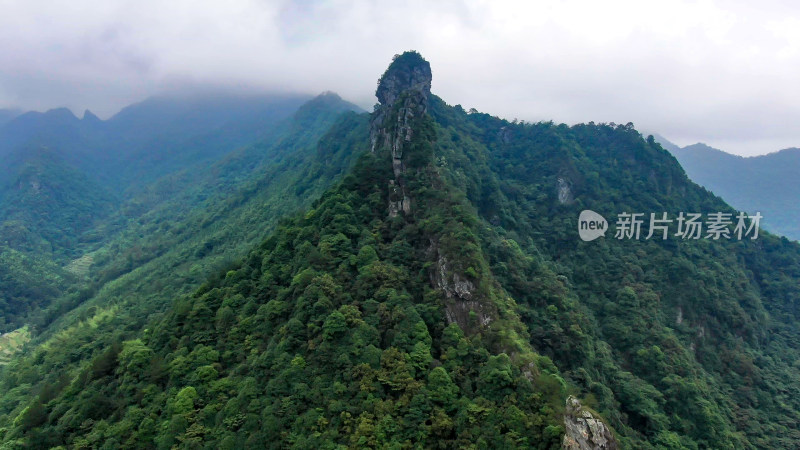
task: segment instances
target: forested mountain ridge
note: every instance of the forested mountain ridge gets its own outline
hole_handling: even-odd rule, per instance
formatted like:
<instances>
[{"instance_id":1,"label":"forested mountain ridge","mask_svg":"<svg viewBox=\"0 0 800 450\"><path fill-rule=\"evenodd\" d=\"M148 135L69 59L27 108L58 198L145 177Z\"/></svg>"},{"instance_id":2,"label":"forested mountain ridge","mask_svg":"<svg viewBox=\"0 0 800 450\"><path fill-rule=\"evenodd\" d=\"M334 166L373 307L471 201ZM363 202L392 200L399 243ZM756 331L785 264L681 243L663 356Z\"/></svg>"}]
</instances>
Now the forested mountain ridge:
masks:
<instances>
[{"instance_id":1,"label":"forested mountain ridge","mask_svg":"<svg viewBox=\"0 0 800 450\"><path fill-rule=\"evenodd\" d=\"M21 251L51 254L56 259L76 257L75 253L82 251L79 242L81 235L114 211L119 198L85 173L68 164L55 152L47 148L25 149L10 157L6 168L15 175L4 188L4 194L0 200L0 223L2 227L2 244Z\"/></svg>"},{"instance_id":2,"label":"forested mountain ridge","mask_svg":"<svg viewBox=\"0 0 800 450\"><path fill-rule=\"evenodd\" d=\"M87 232L111 214L117 200L113 194L46 148L32 150L25 149L24 154L10 160L5 168L16 175L0 188L0 281L0 333L26 324L32 313L47 306L65 290L75 277L63 268L66 262L79 257L93 239Z\"/></svg>"},{"instance_id":3,"label":"forested mountain ridge","mask_svg":"<svg viewBox=\"0 0 800 450\"><path fill-rule=\"evenodd\" d=\"M322 95L299 106L297 96L261 97L248 98L220 94L182 98L154 98L129 107L105 122L87 112L81 121L66 109L24 114L0 131L4 139L0 144L0 260L0 333L29 323L37 331L89 297L96 290L188 238L205 234L193 223L184 223L179 229L164 229L165 223L188 221L194 210L225 191L234 196L244 183L255 181L254 174L285 156L286 150L304 147L320 138L340 113L359 109L333 94ZM120 167L139 171L144 164L159 165L120 190L120 181L107 181L122 174ZM136 165L125 162L133 153L143 158ZM112 137L115 144L111 153L101 144ZM210 224L208 216L194 222ZM141 152L159 156L154 160ZM248 240L225 248L253 242ZM194 257L182 258L193 263Z\"/></svg>"},{"instance_id":4,"label":"forested mountain ridge","mask_svg":"<svg viewBox=\"0 0 800 450\"><path fill-rule=\"evenodd\" d=\"M530 269L509 273L513 265L498 259L492 267L508 288L521 306L523 320L529 325L534 348L547 355L592 397L620 432L633 426L633 448L648 448L644 441L667 448L789 448L798 440L798 404L793 400L800 384L796 369L798 333L798 289L796 280L800 272L798 246L767 234L755 241L687 241L673 236L667 240L616 240L611 232L595 243L583 243L576 235L578 213L588 207L610 218L621 212L668 212L672 218L680 212L735 212L721 200L690 181L673 157L650 139L645 140L629 125L514 125L486 115L464 113L461 108L432 109L437 121L458 137L450 146L464 149L467 135L486 148L487 164L476 165L474 156L451 169L487 222L498 226L531 257L544 254L554 265L553 270L562 275L568 290L560 295L540 300L541 285L530 281Z\"/></svg>"},{"instance_id":5,"label":"forested mountain ridge","mask_svg":"<svg viewBox=\"0 0 800 450\"><path fill-rule=\"evenodd\" d=\"M431 67L417 52L397 56L378 84L379 107L369 116L343 115L320 142L314 157L281 166L306 173L284 186L296 192L297 180L315 179L334 153L358 159L333 188L299 192L321 196L303 212L289 216L239 263L226 268L190 295L178 295L172 307L143 330L83 327L81 339L67 336L3 371L2 386L15 392L0 399L0 425L5 446L99 448L406 447L479 448L570 448L576 436L565 403L571 393L583 401L585 412L601 420L606 448L790 448L799 441L800 381L798 374L800 246L764 232L757 240L615 239L612 234L591 243L578 239L577 216L590 208L610 218L621 212L735 212L729 205L690 181L675 159L651 138L645 139L630 125L514 123L449 105L430 93ZM52 348L81 348L93 356L92 362L68 363Z\"/></svg>"},{"instance_id":6,"label":"forested mountain ridge","mask_svg":"<svg viewBox=\"0 0 800 450\"><path fill-rule=\"evenodd\" d=\"M354 107L334 94L324 94L308 102L277 130L275 138L234 151L213 165L173 175L179 180L164 179L151 189L133 198L123 210L137 203L144 209L113 238L89 254L93 260L88 278L57 298L51 307L31 320L38 332L24 353L17 356L2 374L0 402L0 429L17 415L7 413L25 404L19 403L65 374L73 373L114 341L135 336L154 314L160 314L175 297L195 289L212 273L228 267L265 236L281 217L307 204L347 169L353 158L351 146L342 144L353 141L366 143L368 137L366 118L353 112Z\"/></svg>"}]
</instances>

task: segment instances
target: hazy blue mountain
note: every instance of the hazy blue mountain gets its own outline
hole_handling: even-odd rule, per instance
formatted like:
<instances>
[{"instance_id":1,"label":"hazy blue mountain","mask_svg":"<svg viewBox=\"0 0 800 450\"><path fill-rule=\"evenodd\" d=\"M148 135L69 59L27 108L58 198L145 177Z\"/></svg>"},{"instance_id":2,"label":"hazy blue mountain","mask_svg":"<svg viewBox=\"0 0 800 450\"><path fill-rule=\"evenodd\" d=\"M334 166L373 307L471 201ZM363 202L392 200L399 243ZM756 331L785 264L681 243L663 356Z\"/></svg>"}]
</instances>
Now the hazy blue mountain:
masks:
<instances>
[{"instance_id":1,"label":"hazy blue mountain","mask_svg":"<svg viewBox=\"0 0 800 450\"><path fill-rule=\"evenodd\" d=\"M81 251L76 245L85 231L122 207L129 213L144 210L128 207L131 199L161 177L180 171L198 172L197 167L202 167L241 147L275 138L281 126L308 98L294 95L263 95L245 96L212 92L203 94L162 96L129 106L105 122L87 110L81 119L64 107L43 113L29 112L11 119L0 128L0 214L6 225L5 241L17 250L48 249L50 256L74 254ZM192 185L192 179L184 179L185 186L173 186L173 192ZM104 236L95 234L90 240L102 240Z\"/></svg>"},{"instance_id":2,"label":"hazy blue mountain","mask_svg":"<svg viewBox=\"0 0 800 450\"><path fill-rule=\"evenodd\" d=\"M17 109L0 109L0 127L6 123L21 114L21 111Z\"/></svg>"},{"instance_id":3,"label":"hazy blue mountain","mask_svg":"<svg viewBox=\"0 0 800 450\"><path fill-rule=\"evenodd\" d=\"M30 112L17 116L0 126L0 162L25 149L48 148L79 169L84 170L110 189L122 192L130 188L135 189L162 176L192 165L213 160L236 148L266 139L275 125L291 116L301 104L309 100L310 96L281 94L244 95L213 91L204 93L158 96L127 107L105 122L87 110L81 119L65 108L54 109L43 113Z\"/></svg>"},{"instance_id":4,"label":"hazy blue mountain","mask_svg":"<svg viewBox=\"0 0 800 450\"><path fill-rule=\"evenodd\" d=\"M231 150L267 139L274 131L277 124L291 116L310 97L297 95L264 95L248 96L216 94L212 93L198 96L166 96L153 98L125 108L105 123L107 132L112 136L119 156L114 158L116 165L115 170L124 186L140 184L194 164L210 161L220 157Z\"/></svg>"},{"instance_id":5,"label":"hazy blue mountain","mask_svg":"<svg viewBox=\"0 0 800 450\"><path fill-rule=\"evenodd\" d=\"M39 112L27 112L18 116L7 122L0 128L0 160L8 158L10 154L26 149L31 150L43 147L51 149L73 161L79 161L87 156L93 150L96 145L97 138L91 129L79 119L67 108L57 108L43 113Z\"/></svg>"},{"instance_id":6,"label":"hazy blue mountain","mask_svg":"<svg viewBox=\"0 0 800 450\"><path fill-rule=\"evenodd\" d=\"M800 173L800 149L792 148L760 156L744 157L730 154L701 143L687 146L682 148L659 136L658 142L676 157L691 179L718 195L738 209L750 212L760 211L764 217L763 222L766 229L795 240L800 239L800 183L798 177Z\"/></svg>"}]
</instances>

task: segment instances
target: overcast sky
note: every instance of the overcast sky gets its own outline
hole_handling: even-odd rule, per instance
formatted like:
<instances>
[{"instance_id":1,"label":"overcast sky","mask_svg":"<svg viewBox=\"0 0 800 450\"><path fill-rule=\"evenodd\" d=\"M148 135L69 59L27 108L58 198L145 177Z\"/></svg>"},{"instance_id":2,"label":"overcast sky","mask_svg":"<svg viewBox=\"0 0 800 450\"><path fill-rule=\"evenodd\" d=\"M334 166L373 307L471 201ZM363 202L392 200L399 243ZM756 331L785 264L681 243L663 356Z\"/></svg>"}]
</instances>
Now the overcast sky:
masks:
<instances>
[{"instance_id":1,"label":"overcast sky","mask_svg":"<svg viewBox=\"0 0 800 450\"><path fill-rule=\"evenodd\" d=\"M486 1L204 1L16 1L0 0L0 106L41 110L64 105L79 113L87 108L106 118L128 104L165 90L209 84L315 93L329 89L370 110L377 80L395 53L414 48L431 62L433 73L433 91L447 102L509 118L563 122L634 122L641 131L657 132L682 146L699 141L741 155L759 154L800 145L800 11L797 1L542 1L520 2Z\"/></svg>"}]
</instances>

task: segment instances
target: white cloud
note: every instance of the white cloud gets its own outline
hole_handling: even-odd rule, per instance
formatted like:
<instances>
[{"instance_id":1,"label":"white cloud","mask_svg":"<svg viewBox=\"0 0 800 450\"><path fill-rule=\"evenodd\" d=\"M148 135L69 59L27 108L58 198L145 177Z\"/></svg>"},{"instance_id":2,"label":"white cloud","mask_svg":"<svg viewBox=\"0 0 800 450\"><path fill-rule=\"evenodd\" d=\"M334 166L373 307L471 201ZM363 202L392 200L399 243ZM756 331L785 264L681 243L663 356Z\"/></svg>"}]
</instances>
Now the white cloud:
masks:
<instances>
[{"instance_id":1,"label":"white cloud","mask_svg":"<svg viewBox=\"0 0 800 450\"><path fill-rule=\"evenodd\" d=\"M743 154L773 152L776 146L800 146L800 91L795 80L800 64L800 7L781 1L744 2L678 1L454 1L434 2L415 0L380 2L353 0L271 2L248 0L221 2L199 1L72 1L62 3L0 0L0 103L39 109L64 105L79 110L88 107L106 116L127 103L175 85L212 83L309 92L333 90L367 108L372 105L375 83L394 53L417 48L433 65L434 91L448 101L506 117L530 120L631 122L682 143L701 141Z\"/></svg>"}]
</instances>

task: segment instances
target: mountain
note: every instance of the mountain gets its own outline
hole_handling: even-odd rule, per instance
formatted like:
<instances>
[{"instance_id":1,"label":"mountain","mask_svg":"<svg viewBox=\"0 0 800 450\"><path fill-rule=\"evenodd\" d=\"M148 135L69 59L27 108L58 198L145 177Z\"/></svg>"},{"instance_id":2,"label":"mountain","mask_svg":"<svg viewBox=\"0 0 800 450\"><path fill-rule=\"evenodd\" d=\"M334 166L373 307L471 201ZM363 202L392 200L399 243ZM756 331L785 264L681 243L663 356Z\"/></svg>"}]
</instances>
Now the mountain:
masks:
<instances>
[{"instance_id":1,"label":"mountain","mask_svg":"<svg viewBox=\"0 0 800 450\"><path fill-rule=\"evenodd\" d=\"M764 217L764 225L768 230L795 240L800 240L800 208L797 204L797 198L800 198L800 187L795 179L800 170L800 149L793 148L755 157L743 157L727 153L700 143L681 148L662 138L658 141L675 156L684 168L691 179L720 196L737 208L754 213L759 211Z\"/></svg>"},{"instance_id":2,"label":"mountain","mask_svg":"<svg viewBox=\"0 0 800 450\"><path fill-rule=\"evenodd\" d=\"M91 148L96 145L92 130L87 123L80 120L69 110L65 108L57 108L44 113L34 112L27 112L8 121L0 127L0 160L5 160L25 150L33 150L44 147L56 152L62 157L67 157L70 162L75 163L87 157Z\"/></svg>"},{"instance_id":3,"label":"mountain","mask_svg":"<svg viewBox=\"0 0 800 450\"><path fill-rule=\"evenodd\" d=\"M0 109L0 127L20 114L22 113L18 110L14 109Z\"/></svg>"},{"instance_id":4,"label":"mountain","mask_svg":"<svg viewBox=\"0 0 800 450\"><path fill-rule=\"evenodd\" d=\"M0 438L5 446L37 448L319 448L356 447L689 449L792 448L800 439L800 376L797 372L800 302L800 245L762 231L757 239L682 239L674 235L678 224L669 224L670 239L617 239L615 233L588 243L579 238L577 217L588 208L609 219L624 213L738 213L719 198L691 181L673 156L629 125L516 123L449 105L431 93L431 66L415 51L396 56L377 84L378 107L370 115L347 112L316 117L332 97L300 111L248 178L227 173L259 152L254 148L221 160L202 185L162 211L143 216L149 225L131 230L130 244L168 242L168 247L99 288L96 294L51 322L0 374ZM206 254L247 241L249 248L199 286L194 284ZM207 189L211 194L182 218L181 199L201 197ZM231 190L213 188L228 175L240 180Z\"/></svg>"},{"instance_id":5,"label":"mountain","mask_svg":"<svg viewBox=\"0 0 800 450\"><path fill-rule=\"evenodd\" d=\"M200 94L168 95L152 98L126 108L107 121L102 120L87 110L81 120L64 107L43 113L31 112L20 115L0 127L0 198L10 195L11 189L21 176L19 170L41 160L44 151L53 160L69 168L74 175L83 177L90 188L108 192L119 200L108 213L116 212L115 206L140 194L142 190L164 177L183 171L198 171L236 149L275 139L280 128L309 97L292 95L257 95L249 97L214 91ZM187 188L191 187L191 180L186 180ZM51 183L60 182L51 176Z\"/></svg>"},{"instance_id":6,"label":"mountain","mask_svg":"<svg viewBox=\"0 0 800 450\"><path fill-rule=\"evenodd\" d=\"M20 285L41 291L47 287L52 294L35 302L20 301L13 306L21 311L23 305L38 306L42 309L17 314L6 326L4 332L28 322L36 332L33 343L39 362L33 370L42 374L53 370L51 362L61 367L82 362L106 343L98 337L98 329L123 333L141 330L147 316L162 312L174 297L195 289L212 273L230 265L264 237L266 232L283 216L308 203L307 195L316 196L349 165L352 155L337 148L319 148L320 142L332 139L325 133L335 123L344 135L337 136L338 142L349 133L366 133L366 123L352 111L356 107L333 94L325 94L308 101L274 131L275 138L231 152L215 163L202 168L191 168L160 180L126 202L114 213L84 234L98 240L64 268L51 264L46 267L49 278L42 277L36 282L35 265L26 265L23 261L7 267L19 270L2 279L8 280L2 291L9 294ZM64 360L64 347L71 348L69 360ZM89 319L93 325L86 329Z\"/></svg>"},{"instance_id":7,"label":"mountain","mask_svg":"<svg viewBox=\"0 0 800 450\"><path fill-rule=\"evenodd\" d=\"M4 194L0 203L0 225L3 231L0 243L19 250L52 253L66 252L68 256L76 256L68 253L79 251L79 236L112 211L116 197L84 173L68 164L54 152L46 148L24 150L9 160L6 169L15 175L3 189Z\"/></svg>"},{"instance_id":8,"label":"mountain","mask_svg":"<svg viewBox=\"0 0 800 450\"><path fill-rule=\"evenodd\" d=\"M4 169L15 177L5 180L5 185L0 185L0 280L0 332L20 327L35 314L65 292L74 277L59 264L76 258L93 239L85 233L108 215L113 208L116 197L88 178L85 174L66 163L57 155L47 149L27 150L11 159Z\"/></svg>"},{"instance_id":9,"label":"mountain","mask_svg":"<svg viewBox=\"0 0 800 450\"><path fill-rule=\"evenodd\" d=\"M101 272L106 282L144 263L190 233L198 232L196 226L187 227L167 240L152 240L139 233L157 217L159 228L177 217L192 217L192 209L205 201L211 193L222 188L234 193L238 182L253 181L252 171L279 152L278 142L298 126L292 124L301 119L307 138L293 140L292 146L317 138L341 112L359 109L333 94L326 94L298 106L296 97L263 97L217 96L152 99L126 109L106 123L87 111L81 120L65 109L25 114L2 129L6 136L0 180L0 256L4 264L0 288L5 298L0 310L4 319L0 331L9 331L26 323L41 326L92 296L93 290L105 283L94 279L86 287L84 277ZM110 136L119 142L139 142L143 147L128 146L138 159L136 163L128 161L131 155L107 153L98 158L98 143ZM147 171L125 182L125 191L120 193L118 181L126 170L139 171ZM30 283L30 274L35 274L42 283ZM159 155L157 163L147 155ZM145 136L167 136L153 140Z\"/></svg>"},{"instance_id":10,"label":"mountain","mask_svg":"<svg viewBox=\"0 0 800 450\"><path fill-rule=\"evenodd\" d=\"M80 120L66 108L54 109L44 113L27 112L0 126L0 161L24 148L32 149L45 147L55 152L67 162L91 174L104 185L117 192L133 189L191 165L206 163L221 157L232 149L252 144L269 138L270 131L280 122L289 118L298 107L310 99L306 96L283 94L247 96L233 93L211 91L191 94L164 94L127 107L106 121L101 120L88 110Z\"/></svg>"},{"instance_id":11,"label":"mountain","mask_svg":"<svg viewBox=\"0 0 800 450\"><path fill-rule=\"evenodd\" d=\"M152 98L124 109L107 121L108 129L122 145L117 149L121 154L117 161L120 179L141 183L143 178L153 180L190 165L215 160L231 150L268 139L277 124L288 118L304 103L311 99L307 96L278 94L268 95L242 95L211 92L203 94L166 96Z\"/></svg>"}]
</instances>

